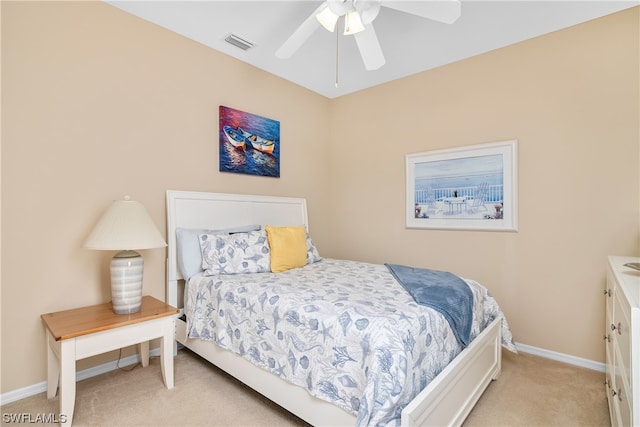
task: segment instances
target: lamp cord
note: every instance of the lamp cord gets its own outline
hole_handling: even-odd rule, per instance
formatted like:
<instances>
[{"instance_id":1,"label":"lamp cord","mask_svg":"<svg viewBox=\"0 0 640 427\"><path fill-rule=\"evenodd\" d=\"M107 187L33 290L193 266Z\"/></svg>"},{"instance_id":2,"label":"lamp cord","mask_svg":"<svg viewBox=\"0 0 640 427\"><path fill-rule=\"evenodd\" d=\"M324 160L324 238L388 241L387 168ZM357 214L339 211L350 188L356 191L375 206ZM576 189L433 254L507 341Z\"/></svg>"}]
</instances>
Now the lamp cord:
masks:
<instances>
[{"instance_id":1,"label":"lamp cord","mask_svg":"<svg viewBox=\"0 0 640 427\"><path fill-rule=\"evenodd\" d=\"M118 369L124 371L129 372L135 369L140 363L141 362L138 362L134 363L131 367L127 368L122 367L120 366L120 362L122 358L122 348L120 348L119 353L118 360L116 366Z\"/></svg>"}]
</instances>

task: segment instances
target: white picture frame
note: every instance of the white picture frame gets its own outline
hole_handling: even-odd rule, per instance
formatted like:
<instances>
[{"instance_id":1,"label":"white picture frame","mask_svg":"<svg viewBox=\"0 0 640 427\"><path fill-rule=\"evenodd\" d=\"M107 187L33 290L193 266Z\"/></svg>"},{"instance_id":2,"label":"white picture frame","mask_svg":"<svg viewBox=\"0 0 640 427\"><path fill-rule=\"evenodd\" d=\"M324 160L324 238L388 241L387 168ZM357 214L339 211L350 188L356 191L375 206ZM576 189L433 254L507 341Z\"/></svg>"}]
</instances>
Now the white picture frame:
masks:
<instances>
[{"instance_id":1,"label":"white picture frame","mask_svg":"<svg viewBox=\"0 0 640 427\"><path fill-rule=\"evenodd\" d=\"M406 155L406 228L518 232L517 201L517 158L518 144L517 140L504 141L410 154Z\"/></svg>"}]
</instances>

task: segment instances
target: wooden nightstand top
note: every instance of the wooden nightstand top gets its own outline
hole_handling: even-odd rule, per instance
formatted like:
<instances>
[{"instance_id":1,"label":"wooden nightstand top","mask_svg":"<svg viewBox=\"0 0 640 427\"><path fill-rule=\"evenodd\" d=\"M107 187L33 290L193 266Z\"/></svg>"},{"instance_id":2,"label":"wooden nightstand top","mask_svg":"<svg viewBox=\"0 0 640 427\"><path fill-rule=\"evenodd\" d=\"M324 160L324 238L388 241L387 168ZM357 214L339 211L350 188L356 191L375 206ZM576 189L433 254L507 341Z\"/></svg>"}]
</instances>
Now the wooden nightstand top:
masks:
<instances>
[{"instance_id":1,"label":"wooden nightstand top","mask_svg":"<svg viewBox=\"0 0 640 427\"><path fill-rule=\"evenodd\" d=\"M56 341L63 340L145 321L177 314L180 310L150 296L143 296L140 312L128 314L117 314L113 312L112 303L108 303L40 315Z\"/></svg>"}]
</instances>

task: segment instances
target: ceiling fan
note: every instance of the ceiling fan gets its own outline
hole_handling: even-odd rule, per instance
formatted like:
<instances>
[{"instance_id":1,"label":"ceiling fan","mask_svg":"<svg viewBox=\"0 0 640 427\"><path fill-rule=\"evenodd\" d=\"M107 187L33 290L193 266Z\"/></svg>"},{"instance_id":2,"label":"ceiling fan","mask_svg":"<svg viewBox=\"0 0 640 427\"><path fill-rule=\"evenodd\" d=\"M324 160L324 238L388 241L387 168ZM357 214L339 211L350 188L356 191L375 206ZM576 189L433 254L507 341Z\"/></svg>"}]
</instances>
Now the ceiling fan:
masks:
<instances>
[{"instance_id":1,"label":"ceiling fan","mask_svg":"<svg viewBox=\"0 0 640 427\"><path fill-rule=\"evenodd\" d=\"M372 22L377 17L381 7L385 7L429 19L450 24L457 20L461 12L460 0L325 0L294 32L280 47L276 52L276 56L280 58L290 58L321 25L329 31L333 32L340 17L344 16L344 35L353 35L365 66L366 70L376 70L385 64L385 59Z\"/></svg>"}]
</instances>

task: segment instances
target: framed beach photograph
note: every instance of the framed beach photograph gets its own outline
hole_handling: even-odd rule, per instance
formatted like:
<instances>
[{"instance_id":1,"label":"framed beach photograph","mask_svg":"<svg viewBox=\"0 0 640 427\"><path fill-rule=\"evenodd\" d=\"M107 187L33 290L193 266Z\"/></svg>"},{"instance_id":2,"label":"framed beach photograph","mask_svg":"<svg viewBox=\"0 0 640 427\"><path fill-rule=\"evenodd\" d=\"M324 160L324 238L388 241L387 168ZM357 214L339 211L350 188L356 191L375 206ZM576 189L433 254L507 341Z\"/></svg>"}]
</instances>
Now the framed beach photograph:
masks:
<instances>
[{"instance_id":1,"label":"framed beach photograph","mask_svg":"<svg viewBox=\"0 0 640 427\"><path fill-rule=\"evenodd\" d=\"M271 177L280 177L280 122L272 119L224 106L219 106L219 171Z\"/></svg>"},{"instance_id":2,"label":"framed beach photograph","mask_svg":"<svg viewBox=\"0 0 640 427\"><path fill-rule=\"evenodd\" d=\"M412 228L493 231L517 231L517 140L482 144L406 155L406 228Z\"/></svg>"}]
</instances>

